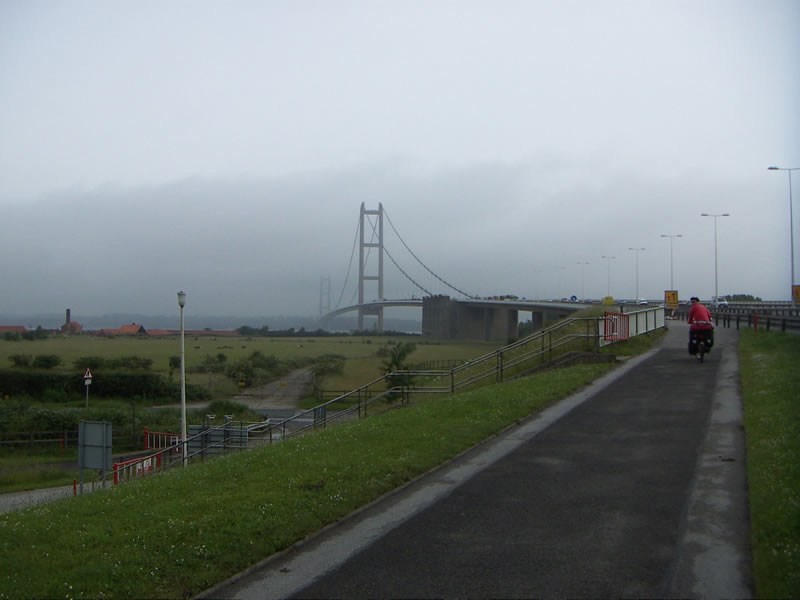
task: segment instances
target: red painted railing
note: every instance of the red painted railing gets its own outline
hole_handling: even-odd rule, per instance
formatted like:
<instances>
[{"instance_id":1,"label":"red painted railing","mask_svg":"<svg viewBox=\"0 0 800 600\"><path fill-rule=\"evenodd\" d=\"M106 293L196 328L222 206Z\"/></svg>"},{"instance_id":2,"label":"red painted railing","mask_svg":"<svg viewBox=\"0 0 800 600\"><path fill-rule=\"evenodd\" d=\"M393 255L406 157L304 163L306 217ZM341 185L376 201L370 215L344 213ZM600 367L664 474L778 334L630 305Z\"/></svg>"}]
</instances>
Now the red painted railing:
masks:
<instances>
[{"instance_id":1,"label":"red painted railing","mask_svg":"<svg viewBox=\"0 0 800 600\"><path fill-rule=\"evenodd\" d=\"M604 337L606 341L621 341L629 339L629 314L620 313L616 312L606 311L604 315L605 326Z\"/></svg>"}]
</instances>

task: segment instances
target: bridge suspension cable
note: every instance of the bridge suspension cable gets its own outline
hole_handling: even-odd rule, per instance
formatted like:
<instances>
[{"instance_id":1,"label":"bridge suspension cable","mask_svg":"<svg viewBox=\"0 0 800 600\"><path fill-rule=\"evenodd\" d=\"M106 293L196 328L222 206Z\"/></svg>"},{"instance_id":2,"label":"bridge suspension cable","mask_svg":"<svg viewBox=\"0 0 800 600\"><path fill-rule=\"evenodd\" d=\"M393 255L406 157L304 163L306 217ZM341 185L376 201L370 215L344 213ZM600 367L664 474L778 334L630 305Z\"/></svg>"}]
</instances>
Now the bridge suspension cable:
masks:
<instances>
[{"instance_id":1,"label":"bridge suspension cable","mask_svg":"<svg viewBox=\"0 0 800 600\"><path fill-rule=\"evenodd\" d=\"M477 298L477 297L461 290L448 282L434 272L421 261L406 243L390 219L384 207L383 211L393 231L402 244L415 260L432 276L449 288L468 298ZM355 252L358 242L361 224L359 220L357 225L346 274L337 303L334 310L342 307L342 300L348 284L355 256ZM406 279L423 292L430 296L435 294L418 282L402 268L384 245L383 250L391 261ZM367 220L372 230L371 237L372 243L378 235L376 228L378 223L368 218ZM355 299L358 292L357 287L350 301L350 305L355 304ZM371 251L371 246L367 248L367 259Z\"/></svg>"},{"instance_id":2,"label":"bridge suspension cable","mask_svg":"<svg viewBox=\"0 0 800 600\"><path fill-rule=\"evenodd\" d=\"M398 238L411 255L427 272L451 289L468 298L475 299L479 297L463 291L451 284L436 274L419 259L405 242L395 227L385 208L384 209L384 213L393 231L394 231ZM432 295L418 284L401 269L395 260L389 256L392 261L410 281L422 289L430 295ZM384 251L386 252L385 246Z\"/></svg>"},{"instance_id":3,"label":"bridge suspension cable","mask_svg":"<svg viewBox=\"0 0 800 600\"><path fill-rule=\"evenodd\" d=\"M432 293L415 280L404 270L402 268L384 245L383 250L391 261L404 276L414 285L428 295L433 295ZM372 239L373 241L378 234L376 230L377 223L368 218L368 221L372 229ZM384 208L384 215L386 214Z\"/></svg>"},{"instance_id":4,"label":"bridge suspension cable","mask_svg":"<svg viewBox=\"0 0 800 600\"><path fill-rule=\"evenodd\" d=\"M359 233L360 223L357 223L356 232L354 238L353 246L351 251L351 255L348 266L344 282L342 286L341 292L339 298L335 307L335 309L341 308L341 303L347 284L351 270L355 253L356 246L358 241L358 237ZM353 304L352 300L350 304Z\"/></svg>"},{"instance_id":5,"label":"bridge suspension cable","mask_svg":"<svg viewBox=\"0 0 800 600\"><path fill-rule=\"evenodd\" d=\"M391 261L409 281L415 285L421 290L427 294L427 295L432 296L433 294L416 281L402 269L386 248L384 246L384 251L388 257Z\"/></svg>"}]
</instances>

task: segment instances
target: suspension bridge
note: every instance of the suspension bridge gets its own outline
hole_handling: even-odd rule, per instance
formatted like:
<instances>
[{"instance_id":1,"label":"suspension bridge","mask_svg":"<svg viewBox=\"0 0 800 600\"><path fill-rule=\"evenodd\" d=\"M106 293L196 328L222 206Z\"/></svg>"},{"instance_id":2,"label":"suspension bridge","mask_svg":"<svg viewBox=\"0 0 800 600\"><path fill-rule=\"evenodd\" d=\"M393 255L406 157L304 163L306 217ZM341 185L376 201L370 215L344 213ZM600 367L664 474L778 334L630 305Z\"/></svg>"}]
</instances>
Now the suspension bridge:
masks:
<instances>
[{"instance_id":1,"label":"suspension bridge","mask_svg":"<svg viewBox=\"0 0 800 600\"><path fill-rule=\"evenodd\" d=\"M544 302L522 299L508 295L481 297L460 288L435 272L412 251L392 222L381 202L376 209L368 209L361 203L359 219L346 276L336 306L331 306L330 279L322 281L320 291L320 319L324 327L335 317L352 312L358 312L358 330L365 330L365 318L375 319L371 327L378 331L384 331L384 309L394 307L413 307L422 309L422 336L442 339L477 339L493 341L503 341L516 336L520 312L530 312L535 328L541 327L546 312L561 318L581 308L583 304ZM385 258L389 261L413 291L410 298L386 298L386 279ZM413 259L414 274L409 266L401 267L399 256L389 251L385 236L385 222L389 225L404 251ZM342 304L356 258L357 248L357 262L356 288L348 304Z\"/></svg>"}]
</instances>

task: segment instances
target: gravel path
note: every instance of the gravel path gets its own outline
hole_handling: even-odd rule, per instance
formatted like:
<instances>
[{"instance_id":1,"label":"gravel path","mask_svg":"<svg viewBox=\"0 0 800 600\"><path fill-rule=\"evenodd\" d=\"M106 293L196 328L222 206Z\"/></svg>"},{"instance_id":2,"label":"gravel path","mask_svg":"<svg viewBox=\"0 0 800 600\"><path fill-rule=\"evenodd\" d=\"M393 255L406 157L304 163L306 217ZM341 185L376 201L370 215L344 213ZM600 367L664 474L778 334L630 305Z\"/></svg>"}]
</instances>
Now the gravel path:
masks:
<instances>
[{"instance_id":1,"label":"gravel path","mask_svg":"<svg viewBox=\"0 0 800 600\"><path fill-rule=\"evenodd\" d=\"M0 513L6 513L67 497L73 496L73 485L66 486L3 494L0 494ZM87 486L83 486L85 492Z\"/></svg>"}]
</instances>

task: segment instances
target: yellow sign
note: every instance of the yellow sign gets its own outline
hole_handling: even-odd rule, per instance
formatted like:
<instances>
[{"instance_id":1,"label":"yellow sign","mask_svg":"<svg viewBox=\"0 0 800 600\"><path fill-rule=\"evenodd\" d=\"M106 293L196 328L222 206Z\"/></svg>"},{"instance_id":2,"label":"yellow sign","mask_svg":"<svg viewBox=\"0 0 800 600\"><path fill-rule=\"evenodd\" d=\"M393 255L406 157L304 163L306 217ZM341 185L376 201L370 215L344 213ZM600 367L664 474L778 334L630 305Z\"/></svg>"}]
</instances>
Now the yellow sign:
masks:
<instances>
[{"instance_id":1,"label":"yellow sign","mask_svg":"<svg viewBox=\"0 0 800 600\"><path fill-rule=\"evenodd\" d=\"M677 309L679 305L678 295L678 291L672 290L666 290L665 293L665 302L666 308L671 309Z\"/></svg>"},{"instance_id":2,"label":"yellow sign","mask_svg":"<svg viewBox=\"0 0 800 600\"><path fill-rule=\"evenodd\" d=\"M793 285L792 288L792 296L793 300L796 304L800 304L800 285Z\"/></svg>"}]
</instances>

